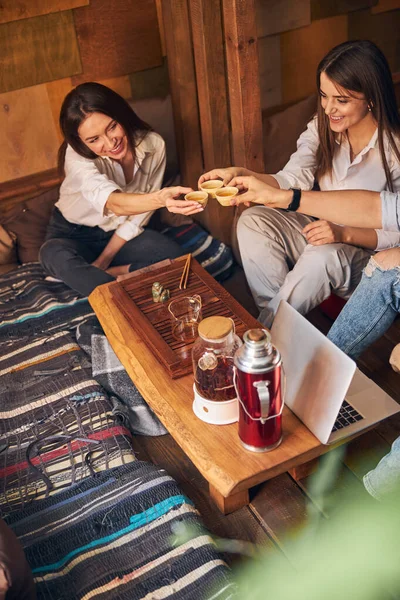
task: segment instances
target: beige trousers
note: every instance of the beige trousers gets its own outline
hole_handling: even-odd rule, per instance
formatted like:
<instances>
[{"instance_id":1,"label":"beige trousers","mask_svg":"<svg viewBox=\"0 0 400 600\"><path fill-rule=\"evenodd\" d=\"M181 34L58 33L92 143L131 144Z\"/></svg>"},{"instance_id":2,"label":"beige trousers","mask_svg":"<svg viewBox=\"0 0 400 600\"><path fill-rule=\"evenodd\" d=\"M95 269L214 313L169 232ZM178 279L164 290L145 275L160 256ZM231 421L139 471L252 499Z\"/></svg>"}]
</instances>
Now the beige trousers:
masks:
<instances>
[{"instance_id":1,"label":"beige trousers","mask_svg":"<svg viewBox=\"0 0 400 600\"><path fill-rule=\"evenodd\" d=\"M241 257L248 283L255 301L260 311L259 321L270 327L281 300L284 299L301 313L305 314L317 306L334 291L338 295L347 299L361 280L362 270L373 252L346 244L338 243L319 246L308 245L302 232L305 225L315 219L301 214L257 206L244 211L239 220L237 232Z\"/></svg>"}]
</instances>

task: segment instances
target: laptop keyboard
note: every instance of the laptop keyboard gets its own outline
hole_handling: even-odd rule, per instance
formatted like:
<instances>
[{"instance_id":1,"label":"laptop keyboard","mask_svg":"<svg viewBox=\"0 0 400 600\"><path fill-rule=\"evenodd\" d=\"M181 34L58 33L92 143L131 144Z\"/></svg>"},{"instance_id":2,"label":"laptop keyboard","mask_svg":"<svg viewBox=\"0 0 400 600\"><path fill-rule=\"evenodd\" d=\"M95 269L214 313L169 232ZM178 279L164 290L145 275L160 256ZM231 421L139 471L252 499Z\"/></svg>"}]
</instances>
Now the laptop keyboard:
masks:
<instances>
[{"instance_id":1,"label":"laptop keyboard","mask_svg":"<svg viewBox=\"0 0 400 600\"><path fill-rule=\"evenodd\" d=\"M364 418L357 410L346 401L344 401L338 415L332 430L332 433L337 431L351 424L361 420Z\"/></svg>"}]
</instances>

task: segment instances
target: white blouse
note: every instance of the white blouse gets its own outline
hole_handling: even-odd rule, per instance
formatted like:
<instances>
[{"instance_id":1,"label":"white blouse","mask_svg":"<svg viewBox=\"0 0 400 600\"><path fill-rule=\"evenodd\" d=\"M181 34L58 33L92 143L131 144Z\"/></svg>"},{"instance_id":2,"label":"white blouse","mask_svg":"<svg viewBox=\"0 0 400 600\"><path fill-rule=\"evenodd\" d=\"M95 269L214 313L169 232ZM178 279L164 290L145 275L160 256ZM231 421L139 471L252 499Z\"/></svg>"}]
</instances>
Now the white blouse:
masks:
<instances>
[{"instance_id":1,"label":"white blouse","mask_svg":"<svg viewBox=\"0 0 400 600\"><path fill-rule=\"evenodd\" d=\"M139 194L146 194L161 189L166 162L165 144L162 138L155 132L149 132L136 149L136 159L132 181L126 183L122 167L119 163L108 157L99 157L93 160L81 157L68 145L65 160L65 178L60 189L60 197L56 205L66 219L72 223L94 227L98 226L105 231L114 231L124 240L129 241L140 234L154 211L147 211L138 215L128 216L117 216L113 214L104 215L104 208L110 194L117 190Z\"/></svg>"},{"instance_id":2,"label":"white blouse","mask_svg":"<svg viewBox=\"0 0 400 600\"><path fill-rule=\"evenodd\" d=\"M386 177L380 155L378 144L378 131L376 130L368 144L351 162L350 157L350 147L346 138L339 146L333 160L332 178L328 173L321 177L319 184L321 191L333 190L362 189L380 192L387 189ZM274 176L282 189L297 187L306 190L312 189L316 170L316 154L319 143L317 124L317 117L314 117L297 141L297 151L293 153L285 167ZM385 152L392 178L395 191L400 191L400 165L392 151L387 140L384 140ZM389 232L377 229L377 244L376 251L400 245L400 234L396 232Z\"/></svg>"}]
</instances>

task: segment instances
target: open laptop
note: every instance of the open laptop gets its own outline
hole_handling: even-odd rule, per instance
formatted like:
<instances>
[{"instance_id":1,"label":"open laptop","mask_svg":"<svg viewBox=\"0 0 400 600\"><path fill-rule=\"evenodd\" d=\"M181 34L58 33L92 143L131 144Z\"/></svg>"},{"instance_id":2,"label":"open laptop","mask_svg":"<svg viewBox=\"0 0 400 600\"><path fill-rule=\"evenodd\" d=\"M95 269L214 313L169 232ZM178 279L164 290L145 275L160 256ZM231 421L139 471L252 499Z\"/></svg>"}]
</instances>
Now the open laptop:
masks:
<instances>
[{"instance_id":1,"label":"open laptop","mask_svg":"<svg viewBox=\"0 0 400 600\"><path fill-rule=\"evenodd\" d=\"M286 387L285 400L286 404L323 444L331 444L362 430L400 411L400 405L357 368L356 363L337 347L292 307L282 299L271 329L272 341L281 354L286 378Z\"/></svg>"}]
</instances>

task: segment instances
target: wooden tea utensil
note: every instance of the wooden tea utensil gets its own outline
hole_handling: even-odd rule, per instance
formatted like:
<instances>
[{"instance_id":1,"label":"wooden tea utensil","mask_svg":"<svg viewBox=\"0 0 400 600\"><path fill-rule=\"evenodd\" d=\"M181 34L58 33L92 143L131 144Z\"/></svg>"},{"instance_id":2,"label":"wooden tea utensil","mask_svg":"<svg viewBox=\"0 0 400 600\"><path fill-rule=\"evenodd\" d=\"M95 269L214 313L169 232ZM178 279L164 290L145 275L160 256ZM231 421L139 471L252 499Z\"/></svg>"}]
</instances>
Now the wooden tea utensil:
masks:
<instances>
[{"instance_id":1,"label":"wooden tea utensil","mask_svg":"<svg viewBox=\"0 0 400 600\"><path fill-rule=\"evenodd\" d=\"M191 261L191 254L188 254L182 274L180 281L179 288L180 289L186 289L190 269Z\"/></svg>"}]
</instances>

